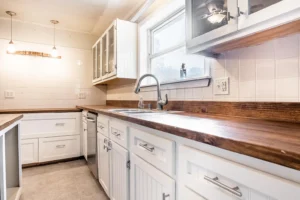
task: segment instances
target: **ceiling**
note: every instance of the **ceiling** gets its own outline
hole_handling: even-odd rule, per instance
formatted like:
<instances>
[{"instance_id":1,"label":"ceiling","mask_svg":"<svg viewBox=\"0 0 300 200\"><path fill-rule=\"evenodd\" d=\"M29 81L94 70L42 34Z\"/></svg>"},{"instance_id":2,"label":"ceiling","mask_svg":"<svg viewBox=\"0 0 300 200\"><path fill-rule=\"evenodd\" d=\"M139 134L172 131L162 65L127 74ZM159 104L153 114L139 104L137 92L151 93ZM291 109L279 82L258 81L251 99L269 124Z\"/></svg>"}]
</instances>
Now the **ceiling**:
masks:
<instances>
[{"instance_id":1,"label":"ceiling","mask_svg":"<svg viewBox=\"0 0 300 200\"><path fill-rule=\"evenodd\" d=\"M11 18L4 12L8 10L16 12L17 16L14 19L26 22L35 23L43 25L51 25L50 22L51 19L59 20L60 22L57 26L57 28L89 33L95 35L100 35L115 18L125 19L132 15L146 0L0 0L0 18Z\"/></svg>"}]
</instances>

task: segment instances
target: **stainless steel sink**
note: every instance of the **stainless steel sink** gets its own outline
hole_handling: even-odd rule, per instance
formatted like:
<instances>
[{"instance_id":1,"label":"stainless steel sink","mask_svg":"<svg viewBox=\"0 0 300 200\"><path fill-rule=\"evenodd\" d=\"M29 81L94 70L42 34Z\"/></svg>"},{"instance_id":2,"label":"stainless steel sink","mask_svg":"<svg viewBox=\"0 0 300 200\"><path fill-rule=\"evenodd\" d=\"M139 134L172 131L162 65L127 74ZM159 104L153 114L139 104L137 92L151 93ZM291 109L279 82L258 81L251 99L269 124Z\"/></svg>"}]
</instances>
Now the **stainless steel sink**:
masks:
<instances>
[{"instance_id":1,"label":"stainless steel sink","mask_svg":"<svg viewBox=\"0 0 300 200\"><path fill-rule=\"evenodd\" d=\"M108 111L115 112L125 114L163 114L172 113L175 111L169 111L171 112L167 111L156 110L140 109L112 109Z\"/></svg>"}]
</instances>

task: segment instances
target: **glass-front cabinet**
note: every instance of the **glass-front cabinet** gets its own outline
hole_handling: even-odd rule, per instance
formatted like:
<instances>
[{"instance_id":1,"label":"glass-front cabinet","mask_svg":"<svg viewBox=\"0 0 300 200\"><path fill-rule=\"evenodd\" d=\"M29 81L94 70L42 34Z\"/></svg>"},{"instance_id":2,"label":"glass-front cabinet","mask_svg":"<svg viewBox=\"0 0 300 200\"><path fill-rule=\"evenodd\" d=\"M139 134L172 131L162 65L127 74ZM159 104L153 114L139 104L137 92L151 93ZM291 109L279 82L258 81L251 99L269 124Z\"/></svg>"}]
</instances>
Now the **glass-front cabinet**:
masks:
<instances>
[{"instance_id":1,"label":"glass-front cabinet","mask_svg":"<svg viewBox=\"0 0 300 200\"><path fill-rule=\"evenodd\" d=\"M237 23L238 11L237 0L186 0L186 7L187 29L187 46L190 47L196 44L202 44L231 33L237 31Z\"/></svg>"},{"instance_id":2,"label":"glass-front cabinet","mask_svg":"<svg viewBox=\"0 0 300 200\"><path fill-rule=\"evenodd\" d=\"M93 67L94 71L93 76L93 83L94 85L103 83L104 84L107 82L116 78L121 79L130 79L135 80L137 75L137 25L134 23L121 20L117 19L108 28L102 35L95 44L92 49L93 53Z\"/></svg>"},{"instance_id":3,"label":"glass-front cabinet","mask_svg":"<svg viewBox=\"0 0 300 200\"><path fill-rule=\"evenodd\" d=\"M288 13L300 8L300 1L296 0L242 0L238 0L238 4L240 12L239 21L239 29L241 29L249 27L265 21L279 16Z\"/></svg>"}]
</instances>

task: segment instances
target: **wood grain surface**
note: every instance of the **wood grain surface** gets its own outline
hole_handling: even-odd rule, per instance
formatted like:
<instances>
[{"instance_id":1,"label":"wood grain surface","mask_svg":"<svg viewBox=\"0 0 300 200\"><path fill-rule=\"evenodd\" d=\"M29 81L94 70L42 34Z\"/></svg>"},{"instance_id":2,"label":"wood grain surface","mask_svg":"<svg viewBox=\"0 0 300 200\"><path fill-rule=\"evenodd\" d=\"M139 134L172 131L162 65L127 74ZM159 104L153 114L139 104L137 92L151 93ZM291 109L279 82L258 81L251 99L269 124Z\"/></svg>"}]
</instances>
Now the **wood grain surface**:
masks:
<instances>
[{"instance_id":1,"label":"wood grain surface","mask_svg":"<svg viewBox=\"0 0 300 200\"><path fill-rule=\"evenodd\" d=\"M0 110L0 114L6 114L23 113L21 114L30 113L56 113L73 112L79 112L82 110L75 108L41 108L39 109L4 109Z\"/></svg>"},{"instance_id":2,"label":"wood grain surface","mask_svg":"<svg viewBox=\"0 0 300 200\"><path fill-rule=\"evenodd\" d=\"M21 114L0 114L0 131L4 129L15 122L21 119L24 116Z\"/></svg>"}]
</instances>

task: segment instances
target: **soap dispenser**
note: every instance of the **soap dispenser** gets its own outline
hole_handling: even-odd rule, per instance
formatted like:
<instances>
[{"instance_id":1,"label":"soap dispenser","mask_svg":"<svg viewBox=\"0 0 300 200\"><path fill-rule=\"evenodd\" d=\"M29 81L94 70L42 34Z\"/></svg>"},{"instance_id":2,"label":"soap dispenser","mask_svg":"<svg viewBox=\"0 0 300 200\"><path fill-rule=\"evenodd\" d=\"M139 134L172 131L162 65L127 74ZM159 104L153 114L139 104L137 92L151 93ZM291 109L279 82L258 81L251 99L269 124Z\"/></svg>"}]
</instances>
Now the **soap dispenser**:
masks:
<instances>
[{"instance_id":1,"label":"soap dispenser","mask_svg":"<svg viewBox=\"0 0 300 200\"><path fill-rule=\"evenodd\" d=\"M185 63L182 63L182 65L180 71L180 77L181 79L185 79L187 74L186 72Z\"/></svg>"}]
</instances>

